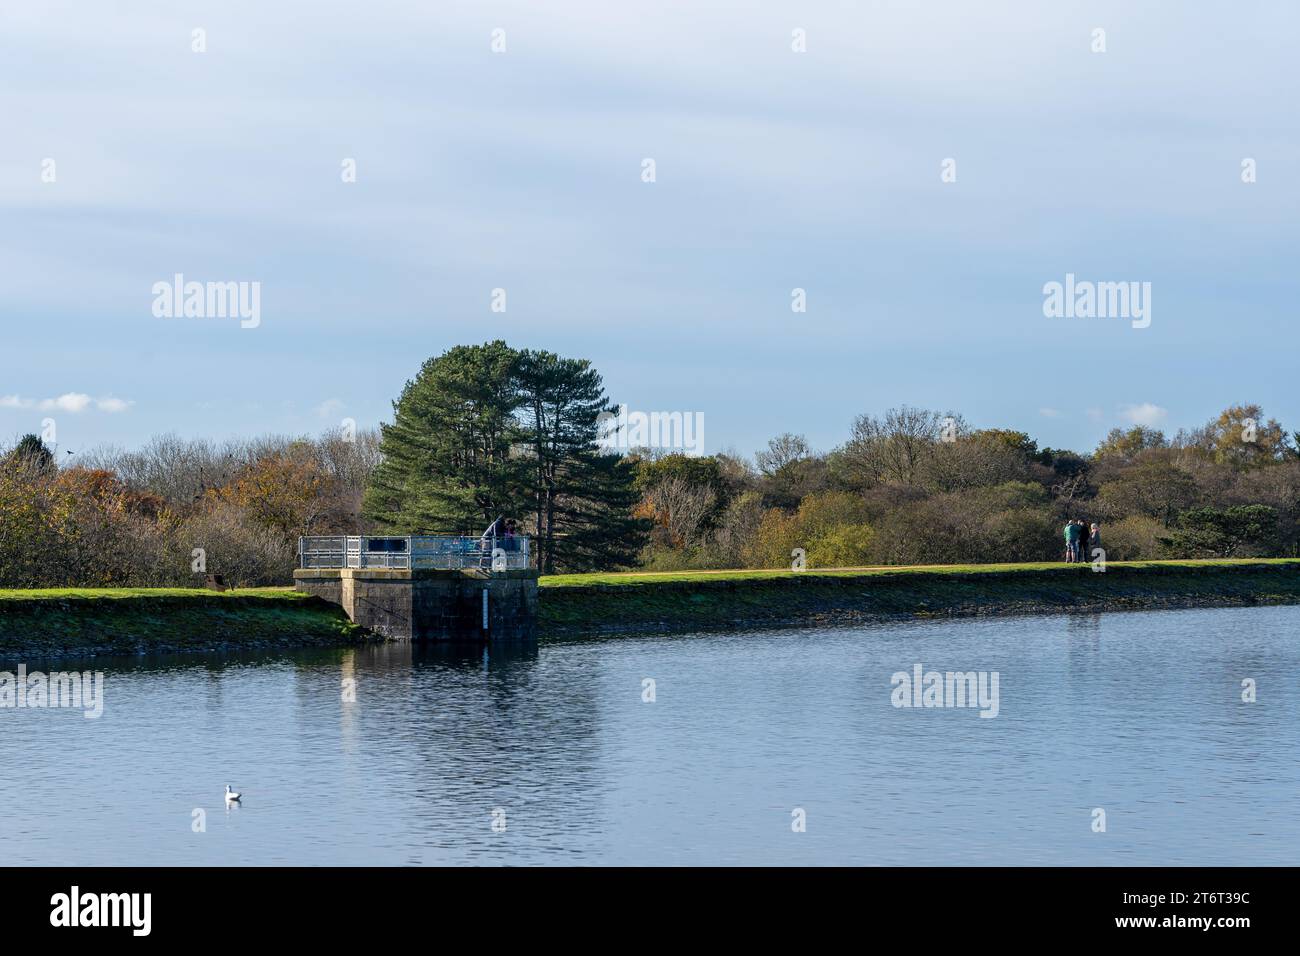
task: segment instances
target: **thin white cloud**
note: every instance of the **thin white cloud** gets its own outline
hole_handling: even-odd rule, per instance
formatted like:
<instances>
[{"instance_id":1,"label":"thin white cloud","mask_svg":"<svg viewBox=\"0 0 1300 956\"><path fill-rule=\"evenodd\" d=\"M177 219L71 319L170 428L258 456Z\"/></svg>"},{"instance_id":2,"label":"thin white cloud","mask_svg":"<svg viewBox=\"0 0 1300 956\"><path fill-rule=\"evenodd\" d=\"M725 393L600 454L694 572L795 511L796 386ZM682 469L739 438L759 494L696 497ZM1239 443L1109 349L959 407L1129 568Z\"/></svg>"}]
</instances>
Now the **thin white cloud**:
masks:
<instances>
[{"instance_id":1,"label":"thin white cloud","mask_svg":"<svg viewBox=\"0 0 1300 956\"><path fill-rule=\"evenodd\" d=\"M1060 410L1048 407L1044 407L1039 409L1040 416L1048 418L1057 418L1061 417L1062 413Z\"/></svg>"},{"instance_id":2,"label":"thin white cloud","mask_svg":"<svg viewBox=\"0 0 1300 956\"><path fill-rule=\"evenodd\" d=\"M41 411L60 411L72 413L78 413L90 406L93 400L90 396L83 393L74 393L70 392L53 399L43 399L38 406Z\"/></svg>"},{"instance_id":3,"label":"thin white cloud","mask_svg":"<svg viewBox=\"0 0 1300 956\"><path fill-rule=\"evenodd\" d=\"M341 400L336 398L329 398L314 408L316 412L321 418L328 418L342 410L345 406Z\"/></svg>"},{"instance_id":4,"label":"thin white cloud","mask_svg":"<svg viewBox=\"0 0 1300 956\"><path fill-rule=\"evenodd\" d=\"M1166 419L1168 415L1168 410L1152 403L1147 402L1142 404L1124 406L1120 411L1120 416L1124 419L1135 425L1154 427Z\"/></svg>"},{"instance_id":5,"label":"thin white cloud","mask_svg":"<svg viewBox=\"0 0 1300 956\"><path fill-rule=\"evenodd\" d=\"M36 409L42 411L56 411L74 414L78 414L93 406L99 410L108 413L118 413L126 410L133 405L133 401L107 396L96 399L84 393L69 392L54 398L37 399L25 398L17 394L0 396L0 408L23 409Z\"/></svg>"}]
</instances>

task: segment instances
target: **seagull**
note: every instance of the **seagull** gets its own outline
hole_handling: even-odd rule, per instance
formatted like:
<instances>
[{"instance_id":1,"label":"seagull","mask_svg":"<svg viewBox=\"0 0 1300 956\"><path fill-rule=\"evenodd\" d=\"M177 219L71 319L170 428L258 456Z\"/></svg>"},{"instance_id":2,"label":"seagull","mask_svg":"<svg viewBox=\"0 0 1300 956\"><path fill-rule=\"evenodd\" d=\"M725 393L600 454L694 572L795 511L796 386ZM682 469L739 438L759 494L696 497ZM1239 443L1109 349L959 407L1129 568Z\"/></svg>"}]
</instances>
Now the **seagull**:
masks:
<instances>
[{"instance_id":1,"label":"seagull","mask_svg":"<svg viewBox=\"0 0 1300 956\"><path fill-rule=\"evenodd\" d=\"M225 800L229 803L239 802L241 799L241 794L232 790L229 784L227 784L225 790Z\"/></svg>"}]
</instances>

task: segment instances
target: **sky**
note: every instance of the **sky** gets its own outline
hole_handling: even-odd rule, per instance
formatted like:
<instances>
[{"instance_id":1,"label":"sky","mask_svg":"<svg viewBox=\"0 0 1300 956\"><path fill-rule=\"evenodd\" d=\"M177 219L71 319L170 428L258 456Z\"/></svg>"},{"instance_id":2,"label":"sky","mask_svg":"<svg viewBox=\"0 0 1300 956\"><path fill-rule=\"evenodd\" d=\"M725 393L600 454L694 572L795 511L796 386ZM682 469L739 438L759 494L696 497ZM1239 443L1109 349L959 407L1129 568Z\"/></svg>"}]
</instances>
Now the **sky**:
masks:
<instances>
[{"instance_id":1,"label":"sky","mask_svg":"<svg viewBox=\"0 0 1300 956\"><path fill-rule=\"evenodd\" d=\"M592 360L617 404L703 415L705 451L754 452L779 432L802 433L820 451L844 442L854 416L906 404L961 414L972 426L1023 429L1045 446L1089 450L1114 426L1197 427L1228 405L1253 401L1294 430L1300 427L1297 237L1300 207L1300 73L1294 52L1300 8L1289 2L676 2L641 5L600 2L140 2L112 4L45 2L0 7L0 444L50 422L60 450L137 446L159 432L206 438L322 432L349 417L363 428L391 418L391 402L424 360L456 345L497 339ZM1047 317L1044 286L1076 281L1151 283L1147 327L1121 316ZM258 282L259 319L159 315L154 284Z\"/></svg>"}]
</instances>

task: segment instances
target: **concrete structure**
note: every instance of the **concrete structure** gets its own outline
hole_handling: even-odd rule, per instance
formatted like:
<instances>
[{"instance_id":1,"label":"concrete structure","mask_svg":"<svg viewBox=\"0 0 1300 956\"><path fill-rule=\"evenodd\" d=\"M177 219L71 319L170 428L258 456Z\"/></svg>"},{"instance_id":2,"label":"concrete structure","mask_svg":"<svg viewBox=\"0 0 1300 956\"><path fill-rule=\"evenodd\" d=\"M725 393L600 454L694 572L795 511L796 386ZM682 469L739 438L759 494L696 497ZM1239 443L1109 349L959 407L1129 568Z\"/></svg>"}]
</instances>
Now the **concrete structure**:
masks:
<instances>
[{"instance_id":1,"label":"concrete structure","mask_svg":"<svg viewBox=\"0 0 1300 956\"><path fill-rule=\"evenodd\" d=\"M396 640L440 641L535 638L538 600L538 572L531 570L488 571L475 569L440 570L364 568L312 568L295 570L295 588L341 606L354 623Z\"/></svg>"},{"instance_id":2,"label":"concrete structure","mask_svg":"<svg viewBox=\"0 0 1300 956\"><path fill-rule=\"evenodd\" d=\"M537 572L529 569L530 541L524 536L497 537L489 534L479 538L444 536L318 536L299 539L300 568L295 571L295 588L341 606L353 622L395 640L436 641L500 638L528 640L535 637L538 599Z\"/></svg>"}]
</instances>

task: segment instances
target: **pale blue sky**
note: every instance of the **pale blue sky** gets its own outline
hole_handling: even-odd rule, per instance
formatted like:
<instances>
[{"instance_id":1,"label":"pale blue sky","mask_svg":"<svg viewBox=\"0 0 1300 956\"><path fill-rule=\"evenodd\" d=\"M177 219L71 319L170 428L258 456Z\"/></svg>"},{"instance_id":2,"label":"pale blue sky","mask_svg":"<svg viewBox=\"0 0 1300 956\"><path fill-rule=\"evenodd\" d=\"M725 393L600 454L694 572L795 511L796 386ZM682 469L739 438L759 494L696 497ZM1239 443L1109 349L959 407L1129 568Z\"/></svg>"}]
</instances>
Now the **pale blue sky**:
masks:
<instances>
[{"instance_id":1,"label":"pale blue sky","mask_svg":"<svg viewBox=\"0 0 1300 956\"><path fill-rule=\"evenodd\" d=\"M636 409L704 412L706 448L752 452L778 431L804 432L822 450L842 442L854 415L903 403L961 412L973 425L1019 427L1051 446L1090 449L1109 428L1138 420L1170 430L1202 423L1226 404L1253 401L1300 429L1295 372L1300 145L1295 44L1300 18L1294 3L908 3L560 2L272 4L268 3L7 4L0 16L0 433L6 440L55 417L62 448L137 444L158 431L199 437L319 431L346 416L373 425L423 359L456 344L496 338L594 360L614 399ZM1043 317L1041 287L1070 271L1083 279L1152 282L1152 324ZM262 323L153 317L151 285L178 272L201 281L261 281ZM790 312L792 288L807 289L809 312ZM494 287L507 289L508 312L488 310ZM1242 158L1257 160L1258 183L1241 183ZM343 158L357 159L358 182L340 181ZM656 159L657 183L640 181L642 158ZM957 183L940 182L940 162L956 159ZM791 52L792 29L807 30L807 53ZM207 30L207 53L191 52L193 28ZM490 52L492 29L505 29L507 53ZM1090 52L1095 27L1106 30L1106 53ZM55 159L57 182L41 182L43 159Z\"/></svg>"}]
</instances>

